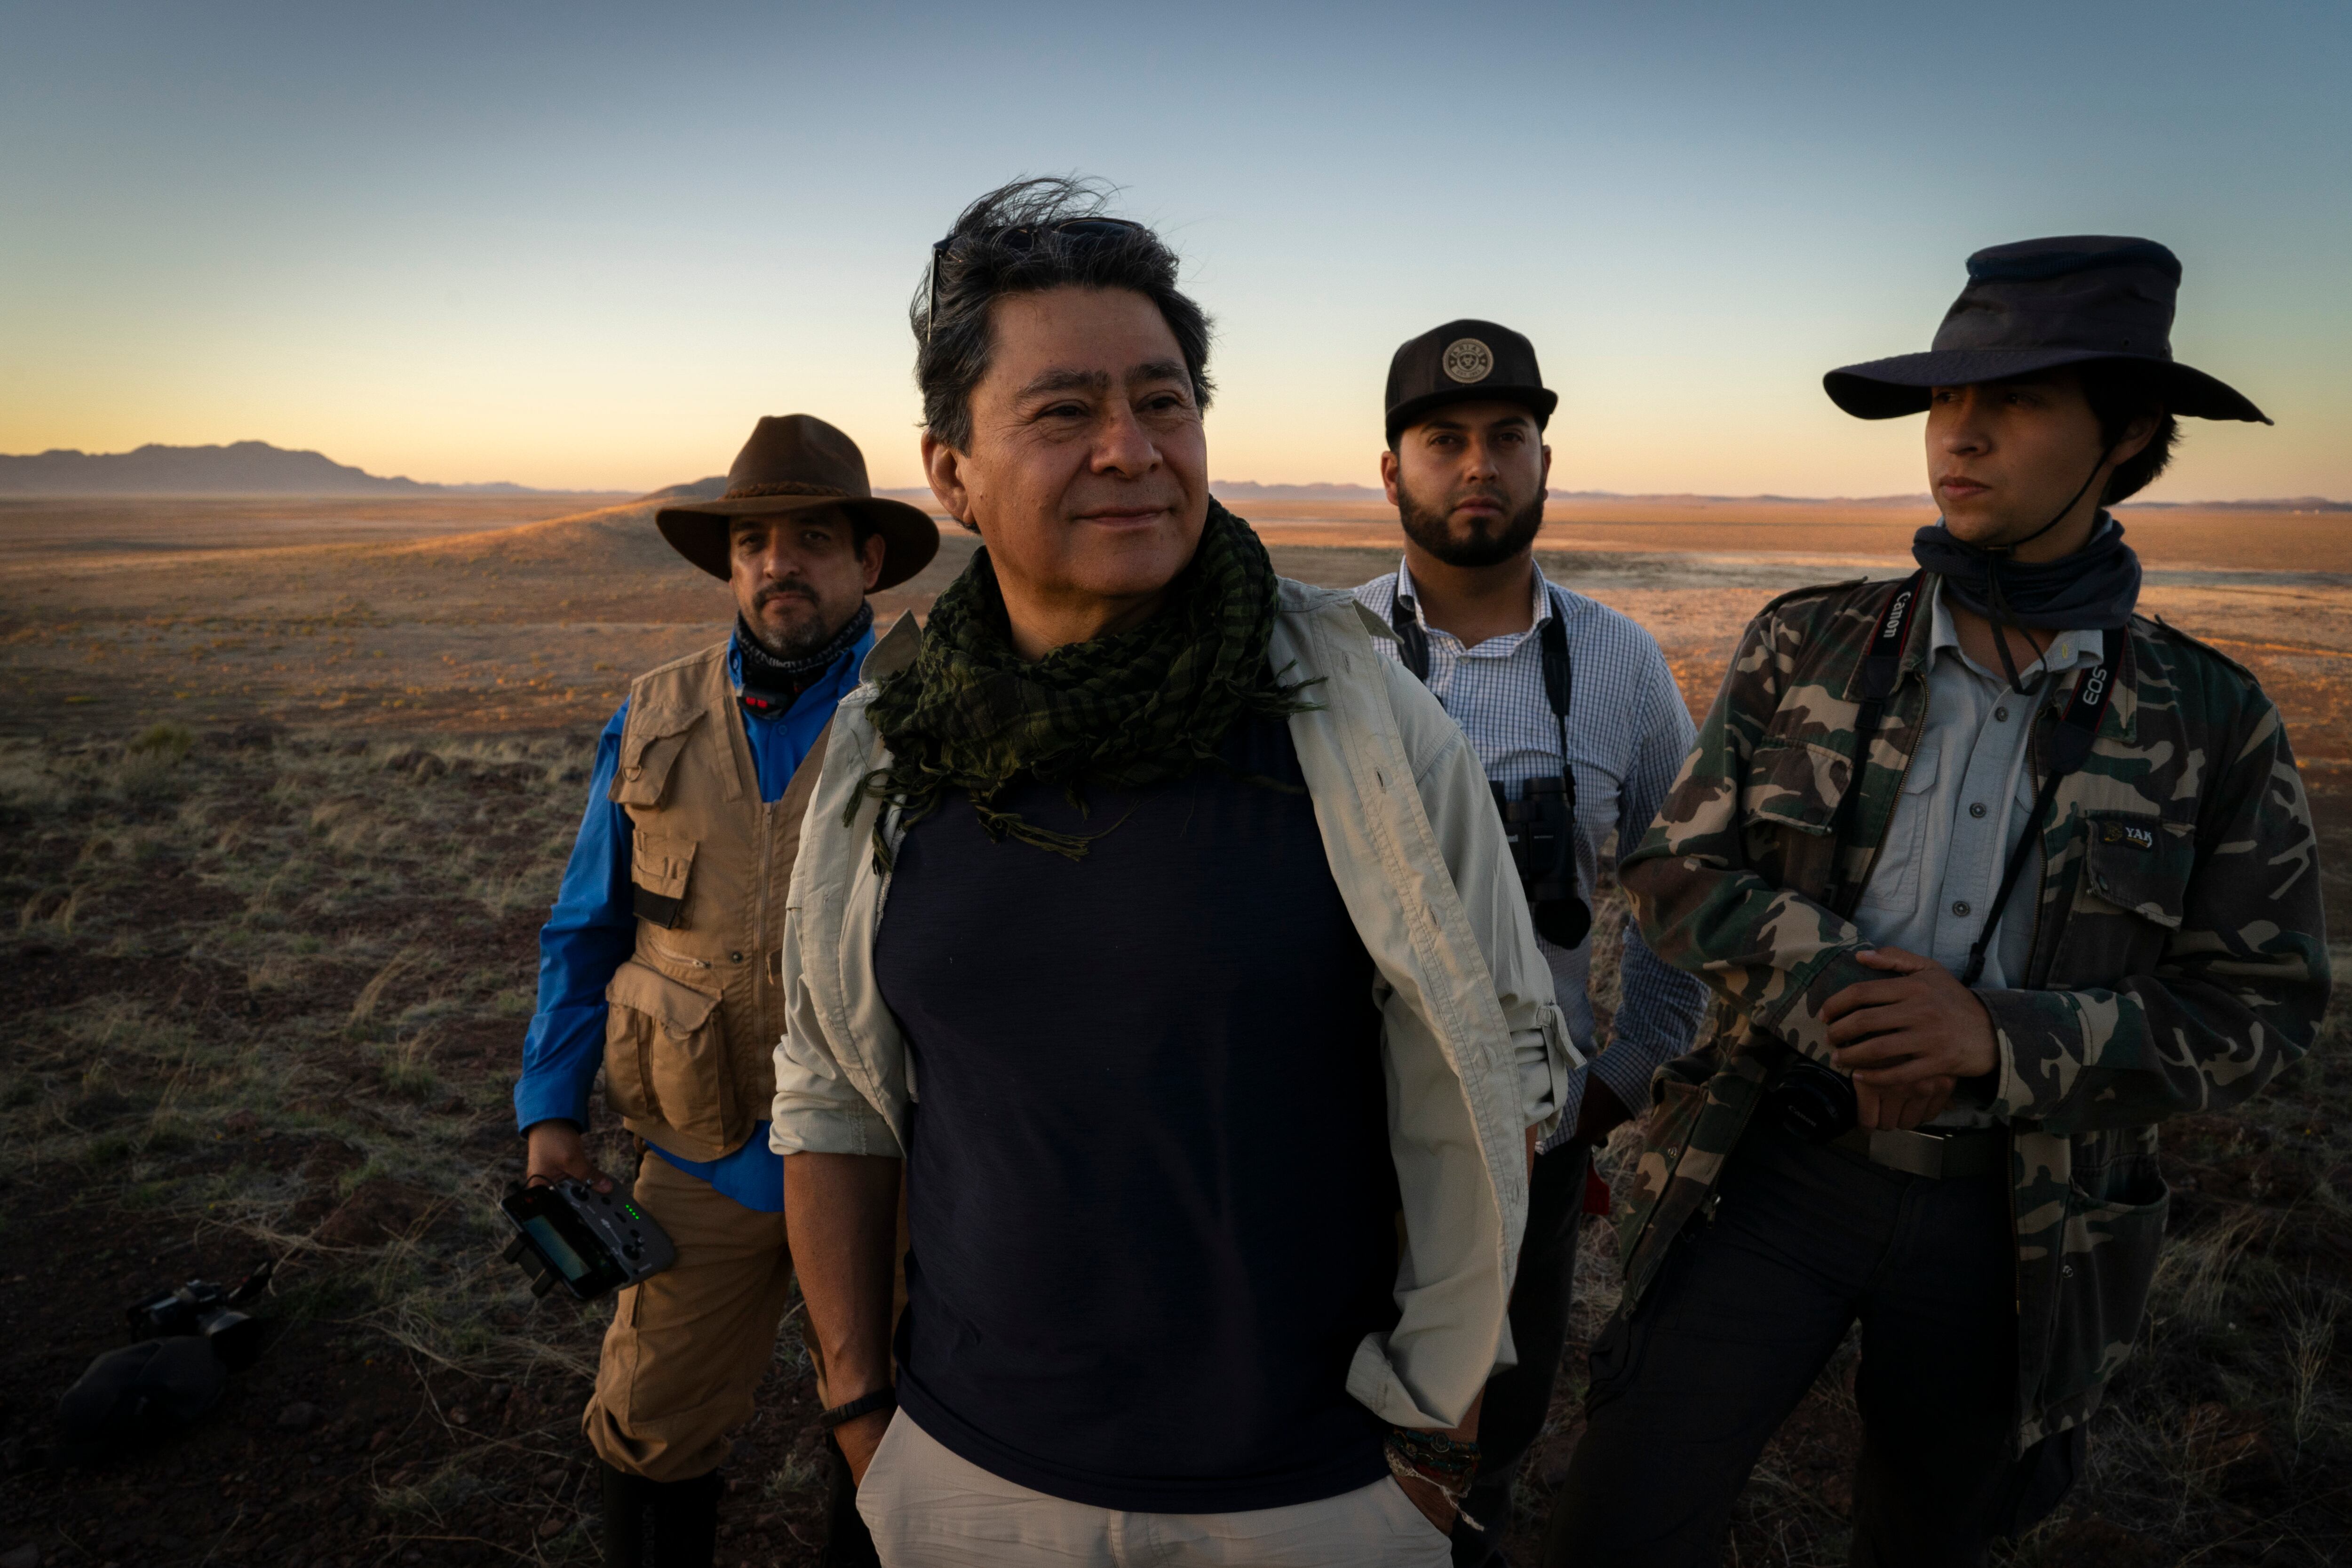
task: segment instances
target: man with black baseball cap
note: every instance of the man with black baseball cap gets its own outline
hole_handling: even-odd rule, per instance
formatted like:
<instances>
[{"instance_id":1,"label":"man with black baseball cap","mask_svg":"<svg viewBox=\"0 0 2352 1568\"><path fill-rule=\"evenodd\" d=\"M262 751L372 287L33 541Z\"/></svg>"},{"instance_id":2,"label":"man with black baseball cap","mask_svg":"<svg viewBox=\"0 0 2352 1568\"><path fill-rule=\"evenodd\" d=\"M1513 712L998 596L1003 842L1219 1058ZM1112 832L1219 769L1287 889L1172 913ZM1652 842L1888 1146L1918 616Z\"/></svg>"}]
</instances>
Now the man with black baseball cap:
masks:
<instances>
[{"instance_id":1,"label":"man with black baseball cap","mask_svg":"<svg viewBox=\"0 0 2352 1568\"><path fill-rule=\"evenodd\" d=\"M2087 236L2027 241L1977 252L1931 350L1830 372L1830 397L1865 419L1925 412L1928 479L1944 517L1916 535L1912 577L1798 590L1769 604L1747 631L1686 771L1621 875L1652 944L1718 993L1715 1037L1660 1074L1619 1219L1627 1272L1620 1310L1591 1351L1588 1426L1563 1488L1544 1561L1580 1568L1716 1563L1736 1498L1762 1448L1858 1319L1863 1328L1852 1563L1970 1565L2053 1509L2079 1473L2085 1425L2135 1342L2166 1224L2156 1129L2172 1112L2228 1110L2309 1048L2329 991L2312 819L2280 717L2250 672L2180 632L2134 613L2141 570L2109 507L2164 469L2180 416L2268 422L2245 396L2170 356L2179 259L2148 239Z\"/></svg>"},{"instance_id":2,"label":"man with black baseball cap","mask_svg":"<svg viewBox=\"0 0 2352 1568\"><path fill-rule=\"evenodd\" d=\"M1646 829L1692 742L1689 715L1657 644L1630 618L1547 580L1533 560L1551 456L1542 433L1557 404L1527 337L1491 321L1459 319L1418 336L1396 351L1388 378L1383 482L1406 534L1400 570L1358 588L1358 599L1395 630L1387 650L1419 676L1464 731L1502 805L1520 878L1575 1045L1589 1057L1596 1051L1588 925L1601 871L1600 847L1612 832L1630 845ZM1453 1539L1456 1564L1500 1564L1515 1475L1546 1417L1563 1343L1591 1145L1643 1101L1653 1068L1689 1048L1706 997L1701 984L1655 959L1630 923L1619 934L1623 995L1607 1048L1569 1082L1561 1123L1538 1152L1510 1320L1518 1363L1489 1380L1481 1411L1481 1459L1463 1511L1482 1529L1457 1527Z\"/></svg>"}]
</instances>

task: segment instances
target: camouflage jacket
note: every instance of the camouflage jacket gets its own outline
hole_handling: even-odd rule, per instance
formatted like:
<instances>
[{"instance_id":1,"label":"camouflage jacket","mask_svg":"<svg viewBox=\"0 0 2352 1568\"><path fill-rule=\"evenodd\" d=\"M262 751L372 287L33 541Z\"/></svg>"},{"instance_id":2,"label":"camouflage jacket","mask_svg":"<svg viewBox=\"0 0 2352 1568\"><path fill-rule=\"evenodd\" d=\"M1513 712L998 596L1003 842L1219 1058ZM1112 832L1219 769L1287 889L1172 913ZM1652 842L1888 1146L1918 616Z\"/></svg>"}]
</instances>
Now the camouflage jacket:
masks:
<instances>
[{"instance_id":1,"label":"camouflage jacket","mask_svg":"<svg viewBox=\"0 0 2352 1568\"><path fill-rule=\"evenodd\" d=\"M2247 670L2172 628L2136 616L2089 759L2060 785L2042 833L2042 879L2021 884L2009 908L2034 911L2027 988L1979 993L1994 1022L2000 1060L1989 1108L2011 1128L2020 1351L2015 1399L2020 1448L2086 1419L2133 1341L2154 1272L2169 1195L2157 1167L2157 1123L2173 1111L2224 1109L2245 1100L2310 1045L2328 989L2314 827L2280 716ZM1876 581L1801 590L1769 603L1745 632L1715 706L1656 822L1620 872L1657 953L1704 978L1717 997L1706 1044L1654 1075L1638 1166L1616 1205L1631 1311L1684 1226L1712 1215L1712 1187L1773 1072L1791 1047L1827 1061L1823 1005L1846 985L1875 976L1855 960L1861 933L1830 907L1837 888L1864 881L1892 816L1926 717L1927 637L1910 637L1843 831L1832 831L1853 770L1864 656L1895 584ZM2053 727L2079 674L2043 698L2029 754L2040 780Z\"/></svg>"}]
</instances>

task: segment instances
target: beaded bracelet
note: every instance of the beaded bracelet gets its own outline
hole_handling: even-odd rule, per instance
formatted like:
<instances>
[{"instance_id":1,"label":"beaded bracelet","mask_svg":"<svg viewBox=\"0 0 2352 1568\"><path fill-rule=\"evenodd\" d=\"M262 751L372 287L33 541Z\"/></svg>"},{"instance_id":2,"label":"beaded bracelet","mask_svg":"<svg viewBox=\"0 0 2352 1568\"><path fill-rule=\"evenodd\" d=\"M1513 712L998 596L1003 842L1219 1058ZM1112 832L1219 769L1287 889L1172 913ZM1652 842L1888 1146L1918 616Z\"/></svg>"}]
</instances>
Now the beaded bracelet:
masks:
<instances>
[{"instance_id":1,"label":"beaded bracelet","mask_svg":"<svg viewBox=\"0 0 2352 1568\"><path fill-rule=\"evenodd\" d=\"M1399 1479L1416 1479L1434 1488L1454 1506L1457 1521L1466 1523L1475 1532L1483 1533L1483 1526L1461 1506L1475 1479L1480 1457L1480 1447L1475 1440L1458 1439L1423 1429L1392 1426L1384 1446L1384 1457L1391 1474Z\"/></svg>"}]
</instances>

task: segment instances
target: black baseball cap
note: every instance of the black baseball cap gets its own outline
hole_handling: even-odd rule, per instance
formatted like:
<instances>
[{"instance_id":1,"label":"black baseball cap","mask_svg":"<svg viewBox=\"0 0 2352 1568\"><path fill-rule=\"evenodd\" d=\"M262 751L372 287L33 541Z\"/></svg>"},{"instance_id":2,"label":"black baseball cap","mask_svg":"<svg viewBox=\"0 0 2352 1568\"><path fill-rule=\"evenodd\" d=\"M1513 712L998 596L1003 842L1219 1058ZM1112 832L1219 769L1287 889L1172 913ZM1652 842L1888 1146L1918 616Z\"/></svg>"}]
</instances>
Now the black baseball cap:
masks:
<instances>
[{"instance_id":1,"label":"black baseball cap","mask_svg":"<svg viewBox=\"0 0 2352 1568\"><path fill-rule=\"evenodd\" d=\"M1557 405L1558 395L1543 386L1535 352L1528 338L1496 322L1460 318L1404 342L1393 355L1386 386L1386 437L1392 446L1401 432L1444 404L1495 400L1515 402L1529 408L1540 431Z\"/></svg>"}]
</instances>

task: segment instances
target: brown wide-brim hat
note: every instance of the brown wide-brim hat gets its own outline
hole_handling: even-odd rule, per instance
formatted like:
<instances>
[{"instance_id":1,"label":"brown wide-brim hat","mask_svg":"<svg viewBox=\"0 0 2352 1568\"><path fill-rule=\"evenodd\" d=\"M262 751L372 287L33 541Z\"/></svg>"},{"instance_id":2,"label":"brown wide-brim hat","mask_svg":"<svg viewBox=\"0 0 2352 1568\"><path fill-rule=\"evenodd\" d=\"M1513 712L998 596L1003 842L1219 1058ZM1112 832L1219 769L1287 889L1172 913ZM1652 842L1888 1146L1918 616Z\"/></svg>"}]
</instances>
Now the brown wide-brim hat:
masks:
<instances>
[{"instance_id":1,"label":"brown wide-brim hat","mask_svg":"<svg viewBox=\"0 0 2352 1568\"><path fill-rule=\"evenodd\" d=\"M1928 351L1845 366L1824 375L1824 389L1841 409L1862 419L1883 419L1925 411L1933 387L1971 384L2098 362L2130 363L2175 416L2271 424L2269 417L2234 387L2173 359L2169 338L2182 268L2174 252L2154 241L2128 237L2077 236L2030 240L1982 249L1968 259L1969 282L1948 312Z\"/></svg>"},{"instance_id":2,"label":"brown wide-brim hat","mask_svg":"<svg viewBox=\"0 0 2352 1568\"><path fill-rule=\"evenodd\" d=\"M877 590L891 587L918 574L939 550L939 530L928 512L901 501L873 496L860 449L845 434L814 416L762 416L730 469L727 491L719 500L663 507L655 521L665 539L686 559L718 578L730 577L730 520L830 508L867 524L885 541L886 553Z\"/></svg>"}]
</instances>

